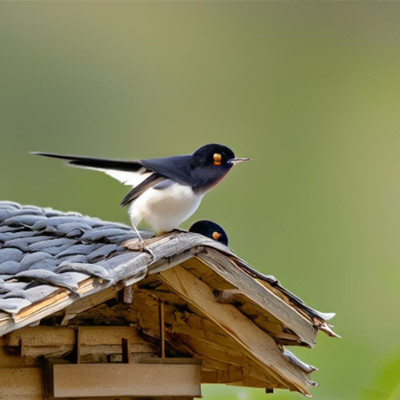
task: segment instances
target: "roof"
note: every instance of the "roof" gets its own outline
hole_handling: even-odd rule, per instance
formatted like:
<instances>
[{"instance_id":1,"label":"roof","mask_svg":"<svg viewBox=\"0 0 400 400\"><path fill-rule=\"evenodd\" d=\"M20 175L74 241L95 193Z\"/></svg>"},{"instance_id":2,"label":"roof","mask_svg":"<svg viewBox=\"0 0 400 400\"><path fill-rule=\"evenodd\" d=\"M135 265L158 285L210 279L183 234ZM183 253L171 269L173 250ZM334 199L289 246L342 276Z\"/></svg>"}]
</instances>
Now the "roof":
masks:
<instances>
[{"instance_id":1,"label":"roof","mask_svg":"<svg viewBox=\"0 0 400 400\"><path fill-rule=\"evenodd\" d=\"M123 224L108 222L71 212L66 213L47 208L24 206L11 202L0 202L0 336L28 325L36 325L55 315L62 315L59 325L101 320L102 311L100 304L109 298L109 291L115 293L126 287L134 287L129 311L117 307L110 321L116 319L119 324L136 324L146 333L157 336L151 320L143 317L143 308L154 306L154 299L161 299L167 306L168 345L180 353L194 356L203 360L205 376L216 376L214 381L251 386L273 388L285 388L307 394L313 383L308 376L315 368L303 363L282 346L289 345L313 347L318 330L337 337L327 322L335 314L319 312L305 305L303 301L283 287L275 277L260 274L222 244L195 233L175 232L151 239L142 251L132 250L136 235L131 228ZM93 299L89 307L78 307L86 299ZM141 232L146 239L153 235L148 232ZM240 369L241 379L233 376Z\"/></svg>"}]
</instances>

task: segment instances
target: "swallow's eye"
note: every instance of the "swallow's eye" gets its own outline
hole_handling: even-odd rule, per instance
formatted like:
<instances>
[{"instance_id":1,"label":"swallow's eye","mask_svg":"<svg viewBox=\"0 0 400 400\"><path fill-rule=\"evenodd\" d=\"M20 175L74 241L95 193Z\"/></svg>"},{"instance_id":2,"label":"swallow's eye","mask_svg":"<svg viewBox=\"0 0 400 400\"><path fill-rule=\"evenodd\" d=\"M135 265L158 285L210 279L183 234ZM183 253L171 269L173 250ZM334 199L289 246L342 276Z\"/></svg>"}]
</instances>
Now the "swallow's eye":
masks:
<instances>
[{"instance_id":1,"label":"swallow's eye","mask_svg":"<svg viewBox=\"0 0 400 400\"><path fill-rule=\"evenodd\" d=\"M220 233L216 231L215 230L212 234L212 238L217 241L221 236L221 233Z\"/></svg>"},{"instance_id":2,"label":"swallow's eye","mask_svg":"<svg viewBox=\"0 0 400 400\"><path fill-rule=\"evenodd\" d=\"M213 161L214 165L218 166L221 165L222 157L223 156L219 153L215 153L213 156Z\"/></svg>"}]
</instances>

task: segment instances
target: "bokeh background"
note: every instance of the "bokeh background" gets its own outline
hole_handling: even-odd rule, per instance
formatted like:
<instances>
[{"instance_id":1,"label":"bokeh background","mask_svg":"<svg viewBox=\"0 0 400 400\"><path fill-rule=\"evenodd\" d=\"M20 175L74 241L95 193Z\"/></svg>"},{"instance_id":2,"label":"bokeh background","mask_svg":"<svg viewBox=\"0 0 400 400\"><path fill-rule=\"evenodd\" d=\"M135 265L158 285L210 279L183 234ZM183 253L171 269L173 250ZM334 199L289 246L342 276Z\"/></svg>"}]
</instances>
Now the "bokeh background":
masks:
<instances>
[{"instance_id":1,"label":"bokeh background","mask_svg":"<svg viewBox=\"0 0 400 400\"><path fill-rule=\"evenodd\" d=\"M297 355L321 369L312 376L322 385L312 391L316 400L398 400L400 396L400 262L399 244L400 224L400 3L368 2L0 2L0 198L64 210L73 210L110 220L128 222L127 213L118 206L128 189L101 173L64 167L57 161L27 155L32 150L128 159L157 157L189 153L205 143L218 142L232 147L238 156L253 158L254 162L237 167L221 185L206 197L197 213L183 227L200 218L212 219L223 225L230 235L231 247L260 271L277 276L284 285L320 311L336 311L335 329L343 338L334 340L320 333L316 349L294 349ZM205 386L204 399L264 399L264 391L222 386ZM277 391L270 399L300 399L301 395Z\"/></svg>"}]
</instances>

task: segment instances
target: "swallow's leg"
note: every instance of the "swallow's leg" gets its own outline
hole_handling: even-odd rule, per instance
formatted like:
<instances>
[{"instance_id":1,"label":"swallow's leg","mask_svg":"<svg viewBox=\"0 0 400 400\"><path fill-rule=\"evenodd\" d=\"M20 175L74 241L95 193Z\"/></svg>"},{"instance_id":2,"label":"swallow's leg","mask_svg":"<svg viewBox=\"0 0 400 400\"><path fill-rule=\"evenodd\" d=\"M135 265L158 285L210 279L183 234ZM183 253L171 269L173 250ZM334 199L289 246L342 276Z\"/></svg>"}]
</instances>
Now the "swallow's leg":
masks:
<instances>
[{"instance_id":1,"label":"swallow's leg","mask_svg":"<svg viewBox=\"0 0 400 400\"><path fill-rule=\"evenodd\" d=\"M140 233L134 224L132 224L133 227L137 236L138 236L140 242L144 242L144 241L141 235L140 234Z\"/></svg>"}]
</instances>

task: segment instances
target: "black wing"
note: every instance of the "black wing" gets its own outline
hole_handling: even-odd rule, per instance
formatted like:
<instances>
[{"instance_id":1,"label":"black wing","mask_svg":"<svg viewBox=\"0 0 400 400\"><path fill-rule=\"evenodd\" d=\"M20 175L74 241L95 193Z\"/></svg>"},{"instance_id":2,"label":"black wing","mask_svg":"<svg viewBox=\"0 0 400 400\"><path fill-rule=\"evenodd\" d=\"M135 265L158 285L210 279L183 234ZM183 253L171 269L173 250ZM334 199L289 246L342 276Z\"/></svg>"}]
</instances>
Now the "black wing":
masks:
<instances>
[{"instance_id":1,"label":"black wing","mask_svg":"<svg viewBox=\"0 0 400 400\"><path fill-rule=\"evenodd\" d=\"M190 186L194 186L196 182L192 175L190 165L192 155L184 155L180 156L176 156L156 159L140 160L141 165L150 170L160 175L170 179L174 181L183 185Z\"/></svg>"},{"instance_id":2,"label":"black wing","mask_svg":"<svg viewBox=\"0 0 400 400\"><path fill-rule=\"evenodd\" d=\"M158 183L165 179L166 178L162 176L155 173L154 173L150 175L150 176L135 187L125 196L120 205L122 207L126 206L136 199L147 190Z\"/></svg>"}]
</instances>

